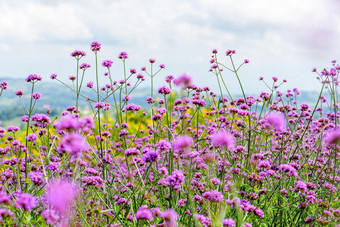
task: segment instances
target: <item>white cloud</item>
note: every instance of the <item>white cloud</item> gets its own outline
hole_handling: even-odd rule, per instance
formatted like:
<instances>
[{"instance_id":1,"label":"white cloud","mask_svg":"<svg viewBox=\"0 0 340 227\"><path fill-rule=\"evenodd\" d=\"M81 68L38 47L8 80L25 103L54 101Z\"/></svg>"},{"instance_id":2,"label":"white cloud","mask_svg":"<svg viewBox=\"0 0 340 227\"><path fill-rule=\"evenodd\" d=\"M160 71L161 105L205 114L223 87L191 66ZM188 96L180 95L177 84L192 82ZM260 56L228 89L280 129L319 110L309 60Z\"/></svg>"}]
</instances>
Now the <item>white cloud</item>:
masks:
<instances>
[{"instance_id":1,"label":"white cloud","mask_svg":"<svg viewBox=\"0 0 340 227\"><path fill-rule=\"evenodd\" d=\"M245 58L250 58L252 63L246 66L253 70L242 71L249 79L246 83L252 84L262 72L272 77L277 69L290 81L295 81L296 74L309 73L311 67L316 66L337 57L340 49L336 43L340 36L340 18L337 12L338 0L208 0L161 0L118 0L114 1L106 0L61 0L57 1L31 0L0 2L0 49L6 49L8 53L20 53L16 44L29 44L38 50L49 49L62 51L75 49L87 48L91 41L95 40L103 43L103 52L110 54L104 58L116 57L119 51L129 51L131 64L136 64L136 68L145 63L149 57L154 57L167 65L168 72L175 75L185 72L195 75L200 75L194 80L204 84L209 64L210 52L212 48L217 48L221 54L227 49L236 49L238 54L234 57L241 61ZM51 61L58 63L59 59L53 59L51 55ZM38 62L39 54L34 61ZM26 45L18 45L22 48ZM66 54L61 52L59 56Z\"/></svg>"},{"instance_id":2,"label":"white cloud","mask_svg":"<svg viewBox=\"0 0 340 227\"><path fill-rule=\"evenodd\" d=\"M0 51L6 51L7 52L11 50L11 49L10 45L4 43L0 43Z\"/></svg>"},{"instance_id":3,"label":"white cloud","mask_svg":"<svg viewBox=\"0 0 340 227\"><path fill-rule=\"evenodd\" d=\"M57 5L58 6L45 5L41 3L27 1L20 4L16 4L5 2L0 2L0 40L11 43L15 42L24 43L28 43L40 41L49 42L57 40L65 41L87 39L92 37L92 35L87 27L76 17L75 12L74 5L66 3Z\"/></svg>"}]
</instances>

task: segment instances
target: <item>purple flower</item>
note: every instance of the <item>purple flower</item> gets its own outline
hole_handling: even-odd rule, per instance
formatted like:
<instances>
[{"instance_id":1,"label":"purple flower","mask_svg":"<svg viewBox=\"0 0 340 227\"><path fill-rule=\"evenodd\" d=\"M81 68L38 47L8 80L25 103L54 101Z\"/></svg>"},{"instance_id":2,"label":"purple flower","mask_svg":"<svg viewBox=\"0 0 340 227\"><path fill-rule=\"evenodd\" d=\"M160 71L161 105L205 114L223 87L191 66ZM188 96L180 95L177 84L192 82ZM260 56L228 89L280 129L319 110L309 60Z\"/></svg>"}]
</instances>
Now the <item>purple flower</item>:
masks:
<instances>
[{"instance_id":1,"label":"purple flower","mask_svg":"<svg viewBox=\"0 0 340 227\"><path fill-rule=\"evenodd\" d=\"M326 146L333 145L340 145L340 131L337 127L337 129L332 129L327 131L327 133L324 137L324 142Z\"/></svg>"},{"instance_id":2,"label":"purple flower","mask_svg":"<svg viewBox=\"0 0 340 227\"><path fill-rule=\"evenodd\" d=\"M29 119L27 115L25 115L21 117L21 121L26 122L28 122L28 118Z\"/></svg>"},{"instance_id":3,"label":"purple flower","mask_svg":"<svg viewBox=\"0 0 340 227\"><path fill-rule=\"evenodd\" d=\"M4 81L0 83L0 88L3 90L7 90L8 84L6 81Z\"/></svg>"},{"instance_id":4,"label":"purple flower","mask_svg":"<svg viewBox=\"0 0 340 227\"><path fill-rule=\"evenodd\" d=\"M254 211L255 214L260 217L264 218L264 213L260 208L256 208Z\"/></svg>"},{"instance_id":5,"label":"purple flower","mask_svg":"<svg viewBox=\"0 0 340 227\"><path fill-rule=\"evenodd\" d=\"M20 128L15 126L9 126L7 129L8 132L13 132L13 133L18 131Z\"/></svg>"},{"instance_id":6,"label":"purple flower","mask_svg":"<svg viewBox=\"0 0 340 227\"><path fill-rule=\"evenodd\" d=\"M84 186L88 186L92 185L98 188L103 186L104 181L101 177L97 176L88 176L90 177L85 176L82 178L82 182L86 185Z\"/></svg>"},{"instance_id":7,"label":"purple flower","mask_svg":"<svg viewBox=\"0 0 340 227\"><path fill-rule=\"evenodd\" d=\"M181 186L181 185L185 183L185 177L182 171L175 169L172 173L172 175L166 177L166 183L171 186L172 189L179 190Z\"/></svg>"},{"instance_id":8,"label":"purple flower","mask_svg":"<svg viewBox=\"0 0 340 227\"><path fill-rule=\"evenodd\" d=\"M154 220L153 217L152 212L148 209L147 209L142 206L142 207L139 208L135 215L136 217L136 219L143 220L153 221Z\"/></svg>"},{"instance_id":9,"label":"purple flower","mask_svg":"<svg viewBox=\"0 0 340 227\"><path fill-rule=\"evenodd\" d=\"M105 105L105 103L101 102L97 102L99 103L95 103L95 109L104 109Z\"/></svg>"},{"instance_id":10,"label":"purple flower","mask_svg":"<svg viewBox=\"0 0 340 227\"><path fill-rule=\"evenodd\" d=\"M160 140L156 145L157 148L162 151L167 151L171 148L171 144L166 140Z\"/></svg>"},{"instance_id":11,"label":"purple flower","mask_svg":"<svg viewBox=\"0 0 340 227\"><path fill-rule=\"evenodd\" d=\"M184 136L180 136L178 137L174 140L172 145L175 151L182 151L182 152L186 150L190 149L194 142L192 138L192 137L185 135Z\"/></svg>"},{"instance_id":12,"label":"purple flower","mask_svg":"<svg viewBox=\"0 0 340 227\"><path fill-rule=\"evenodd\" d=\"M307 190L307 184L302 181L298 181L296 182L295 183L295 187L294 191L297 192L301 191L302 192L306 192Z\"/></svg>"},{"instance_id":13,"label":"purple flower","mask_svg":"<svg viewBox=\"0 0 340 227\"><path fill-rule=\"evenodd\" d=\"M28 211L29 211L34 208L38 205L37 198L33 196L30 194L24 193L20 193L17 197L16 201L14 205L16 208L21 209Z\"/></svg>"},{"instance_id":14,"label":"purple flower","mask_svg":"<svg viewBox=\"0 0 340 227\"><path fill-rule=\"evenodd\" d=\"M38 81L41 81L42 79L42 77L38 75L34 74L29 75L26 79L26 82L30 82L34 83Z\"/></svg>"},{"instance_id":15,"label":"purple flower","mask_svg":"<svg viewBox=\"0 0 340 227\"><path fill-rule=\"evenodd\" d=\"M181 86L186 86L190 84L191 84L191 77L185 74L173 80L173 83L178 86L183 85Z\"/></svg>"},{"instance_id":16,"label":"purple flower","mask_svg":"<svg viewBox=\"0 0 340 227\"><path fill-rule=\"evenodd\" d=\"M268 113L266 117L265 116L265 121L270 125L276 130L278 131L282 131L286 129L286 120L284 114L280 112L273 111L269 113Z\"/></svg>"},{"instance_id":17,"label":"purple flower","mask_svg":"<svg viewBox=\"0 0 340 227\"><path fill-rule=\"evenodd\" d=\"M87 87L89 88L93 88L94 84L94 83L95 82L91 81L87 83Z\"/></svg>"},{"instance_id":18,"label":"purple flower","mask_svg":"<svg viewBox=\"0 0 340 227\"><path fill-rule=\"evenodd\" d=\"M226 52L226 56L231 56L231 55L236 53L236 51L234 50L227 50Z\"/></svg>"},{"instance_id":19,"label":"purple flower","mask_svg":"<svg viewBox=\"0 0 340 227\"><path fill-rule=\"evenodd\" d=\"M162 86L162 87L158 89L158 93L165 95L172 93L171 92L170 88L169 88L166 86Z\"/></svg>"},{"instance_id":20,"label":"purple flower","mask_svg":"<svg viewBox=\"0 0 340 227\"><path fill-rule=\"evenodd\" d=\"M86 129L93 128L91 129L95 128L95 126L93 118L90 116L86 116L84 117L79 120L79 124L81 128Z\"/></svg>"},{"instance_id":21,"label":"purple flower","mask_svg":"<svg viewBox=\"0 0 340 227\"><path fill-rule=\"evenodd\" d=\"M119 59L123 59L124 60L128 58L128 54L125 52L121 52L119 56L118 57Z\"/></svg>"},{"instance_id":22,"label":"purple flower","mask_svg":"<svg viewBox=\"0 0 340 227\"><path fill-rule=\"evenodd\" d=\"M233 219L229 218L228 219L224 219L222 223L223 225L224 226L235 227L236 225L235 221Z\"/></svg>"},{"instance_id":23,"label":"purple flower","mask_svg":"<svg viewBox=\"0 0 340 227\"><path fill-rule=\"evenodd\" d=\"M129 148L125 150L124 155L126 156L139 155L140 151L135 148Z\"/></svg>"},{"instance_id":24,"label":"purple flower","mask_svg":"<svg viewBox=\"0 0 340 227\"><path fill-rule=\"evenodd\" d=\"M102 66L105 67L109 68L113 66L112 65L113 61L111 60L105 60L102 62Z\"/></svg>"},{"instance_id":25,"label":"purple flower","mask_svg":"<svg viewBox=\"0 0 340 227\"><path fill-rule=\"evenodd\" d=\"M32 133L27 136L26 137L27 141L33 141L37 139L38 138L37 134L33 133Z\"/></svg>"},{"instance_id":26,"label":"purple flower","mask_svg":"<svg viewBox=\"0 0 340 227\"><path fill-rule=\"evenodd\" d=\"M160 156L159 158L159 153L157 151L153 150L149 150L148 152L144 154L143 159L145 162L149 162L151 163L159 160Z\"/></svg>"},{"instance_id":27,"label":"purple flower","mask_svg":"<svg viewBox=\"0 0 340 227\"><path fill-rule=\"evenodd\" d=\"M76 185L75 184L64 179L60 180L55 180L51 182L47 185L47 189L45 195L45 201L47 206L55 211L60 215L63 216L69 211L78 194L78 189Z\"/></svg>"},{"instance_id":28,"label":"purple flower","mask_svg":"<svg viewBox=\"0 0 340 227\"><path fill-rule=\"evenodd\" d=\"M163 218L165 223L164 223L166 227L176 227L177 225L178 214L172 209L168 209L166 210L161 213L161 217Z\"/></svg>"},{"instance_id":29,"label":"purple flower","mask_svg":"<svg viewBox=\"0 0 340 227\"><path fill-rule=\"evenodd\" d=\"M56 226L60 220L60 216L57 214L55 210L49 209L48 210L44 210L41 214L44 218L47 224L51 225L55 225Z\"/></svg>"},{"instance_id":30,"label":"purple flower","mask_svg":"<svg viewBox=\"0 0 340 227\"><path fill-rule=\"evenodd\" d=\"M208 191L202 194L203 198L205 198L211 201L212 202L222 202L223 200L223 194L221 192L214 190L210 191Z\"/></svg>"},{"instance_id":31,"label":"purple flower","mask_svg":"<svg viewBox=\"0 0 340 227\"><path fill-rule=\"evenodd\" d=\"M32 96L33 99L39 100L41 96L41 94L37 92L38 93L33 93Z\"/></svg>"},{"instance_id":32,"label":"purple flower","mask_svg":"<svg viewBox=\"0 0 340 227\"><path fill-rule=\"evenodd\" d=\"M75 51L71 53L71 57L75 57L76 59L80 59L81 57L86 56L86 53L82 51L76 50Z\"/></svg>"},{"instance_id":33,"label":"purple flower","mask_svg":"<svg viewBox=\"0 0 340 227\"><path fill-rule=\"evenodd\" d=\"M4 204L9 205L11 204L11 200L10 198L5 192L1 191L0 192L0 204Z\"/></svg>"},{"instance_id":34,"label":"purple flower","mask_svg":"<svg viewBox=\"0 0 340 227\"><path fill-rule=\"evenodd\" d=\"M61 141L59 144L58 148L59 152L63 153L66 152L70 153L70 155L74 157L78 157L82 156L82 152L85 151L89 150L89 146L83 136L77 133L72 132L72 133L66 135L62 137Z\"/></svg>"},{"instance_id":35,"label":"purple flower","mask_svg":"<svg viewBox=\"0 0 340 227\"><path fill-rule=\"evenodd\" d=\"M171 82L174 78L174 76L170 75L168 75L165 80L167 83L171 83Z\"/></svg>"},{"instance_id":36,"label":"purple flower","mask_svg":"<svg viewBox=\"0 0 340 227\"><path fill-rule=\"evenodd\" d=\"M66 115L58 122L52 125L57 129L60 130L78 130L80 125L79 126L79 122L73 117L69 115Z\"/></svg>"},{"instance_id":37,"label":"purple flower","mask_svg":"<svg viewBox=\"0 0 340 227\"><path fill-rule=\"evenodd\" d=\"M36 114L31 117L32 121L35 121L36 122L35 126L39 127L43 127L43 128L47 126L47 125L51 123L49 116L45 114Z\"/></svg>"},{"instance_id":38,"label":"purple flower","mask_svg":"<svg viewBox=\"0 0 340 227\"><path fill-rule=\"evenodd\" d=\"M233 147L235 143L235 140L233 136L227 132L223 130L222 130L220 131L219 131L212 136L212 144L215 146L228 148L229 149Z\"/></svg>"},{"instance_id":39,"label":"purple flower","mask_svg":"<svg viewBox=\"0 0 340 227\"><path fill-rule=\"evenodd\" d=\"M42 185L44 181L43 180L43 174L40 172L30 172L29 175L30 178L34 184L38 185Z\"/></svg>"},{"instance_id":40,"label":"purple flower","mask_svg":"<svg viewBox=\"0 0 340 227\"><path fill-rule=\"evenodd\" d=\"M18 96L22 96L24 93L24 91L20 90L18 90L14 93Z\"/></svg>"},{"instance_id":41,"label":"purple flower","mask_svg":"<svg viewBox=\"0 0 340 227\"><path fill-rule=\"evenodd\" d=\"M91 50L95 52L96 52L100 51L101 47L101 44L99 42L93 41L95 42L92 42L91 46Z\"/></svg>"},{"instance_id":42,"label":"purple flower","mask_svg":"<svg viewBox=\"0 0 340 227\"><path fill-rule=\"evenodd\" d=\"M91 67L90 65L86 63L82 63L79 67L81 69L85 70Z\"/></svg>"},{"instance_id":43,"label":"purple flower","mask_svg":"<svg viewBox=\"0 0 340 227\"><path fill-rule=\"evenodd\" d=\"M199 220L204 227L207 227L212 226L212 222L211 222L210 218L200 214L193 214L194 217Z\"/></svg>"},{"instance_id":44,"label":"purple flower","mask_svg":"<svg viewBox=\"0 0 340 227\"><path fill-rule=\"evenodd\" d=\"M280 170L287 173L288 177L289 176L299 177L298 176L297 170L293 167L287 164L281 164L280 166L279 164L279 168L278 166L279 170Z\"/></svg>"},{"instance_id":45,"label":"purple flower","mask_svg":"<svg viewBox=\"0 0 340 227\"><path fill-rule=\"evenodd\" d=\"M0 215L1 219L6 219L4 218L10 217L14 215L14 213L9 210L5 209L0 209Z\"/></svg>"}]
</instances>

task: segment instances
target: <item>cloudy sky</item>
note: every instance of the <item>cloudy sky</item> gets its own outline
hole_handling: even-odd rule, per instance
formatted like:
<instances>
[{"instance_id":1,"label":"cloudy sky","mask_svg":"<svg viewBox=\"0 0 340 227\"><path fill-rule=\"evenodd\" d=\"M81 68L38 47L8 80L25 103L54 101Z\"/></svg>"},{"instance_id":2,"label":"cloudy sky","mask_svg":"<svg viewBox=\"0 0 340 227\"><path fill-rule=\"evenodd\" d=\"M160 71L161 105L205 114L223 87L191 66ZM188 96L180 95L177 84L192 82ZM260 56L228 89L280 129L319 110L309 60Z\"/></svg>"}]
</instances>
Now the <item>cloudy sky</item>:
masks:
<instances>
[{"instance_id":1,"label":"cloudy sky","mask_svg":"<svg viewBox=\"0 0 340 227\"><path fill-rule=\"evenodd\" d=\"M116 78L120 80L121 62L116 58L122 50L129 53L128 67L139 69L143 66L148 66L148 58L155 58L158 64L165 63L166 69L157 76L158 84L169 74L176 76L186 73L192 76L195 83L200 86L211 86L216 88L216 77L208 71L211 50L215 48L219 50L220 60L229 63L223 54L229 49L236 49L235 61L240 63L247 58L251 62L239 72L245 88L250 94L265 88L258 80L259 76L264 76L268 81L273 76L289 80L284 89L297 87L301 90L317 90L319 85L311 71L313 67L321 68L330 66L330 61L334 59L340 60L340 0L334 0L185 0L56 0L0 0L0 77L24 78L31 73L41 74L48 81L50 73L56 73L61 77L66 78L75 73L75 61L69 55L74 50L84 50L88 55L82 60L93 65L94 57L89 48L91 41L98 41L102 43L102 50L99 56L100 60L111 59L115 62L113 69ZM233 93L240 93L235 77L226 71L224 77ZM86 76L86 82L94 79L94 68Z\"/></svg>"}]
</instances>

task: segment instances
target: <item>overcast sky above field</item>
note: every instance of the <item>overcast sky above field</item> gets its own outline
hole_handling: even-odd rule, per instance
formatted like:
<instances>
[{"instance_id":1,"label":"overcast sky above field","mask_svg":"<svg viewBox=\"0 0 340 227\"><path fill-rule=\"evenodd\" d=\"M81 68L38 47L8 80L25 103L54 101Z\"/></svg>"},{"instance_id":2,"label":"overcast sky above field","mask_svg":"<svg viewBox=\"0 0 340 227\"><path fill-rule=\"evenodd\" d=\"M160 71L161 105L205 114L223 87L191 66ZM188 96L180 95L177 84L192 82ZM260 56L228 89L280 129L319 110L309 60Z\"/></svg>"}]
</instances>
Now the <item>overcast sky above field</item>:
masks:
<instances>
[{"instance_id":1,"label":"overcast sky above field","mask_svg":"<svg viewBox=\"0 0 340 227\"><path fill-rule=\"evenodd\" d=\"M216 77L209 72L211 50L215 48L219 50L220 58L228 64L224 54L227 49L236 49L235 61L241 63L246 57L251 62L239 72L245 88L250 93L258 92L265 87L258 80L259 75L268 80L273 76L289 80L286 89L297 87L301 90L317 90L319 85L311 71L313 67L321 68L330 66L330 61L334 59L340 60L340 0L332 0L185 0L119 0L115 1L105 0L0 0L0 77L24 78L31 73L41 74L47 81L51 72L65 78L75 73L75 61L69 56L72 51L77 49L85 51L88 55L82 60L94 66L94 57L89 48L91 41L98 41L102 43L102 50L99 55L100 60L111 59L115 61L113 69L116 77L120 80L121 62L116 58L122 50L129 53L128 67L139 69L143 66L148 66L148 58L155 58L158 64L165 63L166 69L156 77L159 83L168 74L176 76L186 73L192 76L198 86L212 86L216 88ZM225 71L224 77L234 93L241 93L233 75ZM94 72L93 67L86 76L86 81L94 80Z\"/></svg>"}]
</instances>

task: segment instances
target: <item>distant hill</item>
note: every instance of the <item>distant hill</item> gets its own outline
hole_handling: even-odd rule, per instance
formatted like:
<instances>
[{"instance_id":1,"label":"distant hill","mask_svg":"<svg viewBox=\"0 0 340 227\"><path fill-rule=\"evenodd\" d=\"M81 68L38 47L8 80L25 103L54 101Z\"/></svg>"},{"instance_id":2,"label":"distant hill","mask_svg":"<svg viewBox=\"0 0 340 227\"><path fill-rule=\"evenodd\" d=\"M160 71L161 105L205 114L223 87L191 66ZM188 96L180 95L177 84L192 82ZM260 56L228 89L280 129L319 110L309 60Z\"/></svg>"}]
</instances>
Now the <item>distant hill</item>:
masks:
<instances>
[{"instance_id":1,"label":"distant hill","mask_svg":"<svg viewBox=\"0 0 340 227\"><path fill-rule=\"evenodd\" d=\"M41 98L35 106L36 112L46 112L49 108L55 115L59 115L66 107L75 105L75 93L57 81L50 80L48 81L43 81L36 83L35 90L34 92L38 92L42 94ZM28 108L31 90L31 84L24 81L24 79L0 78L0 81L8 81L8 88L6 92L5 90L0 98L0 119L2 122L11 121L22 116L26 112L19 98L14 94L18 90L23 90L24 94L22 97L23 102ZM143 88L138 88L132 93L131 98L132 98L131 102L144 107L148 107L145 100L146 96L150 95L150 88L145 87ZM301 94L298 97L298 103L306 103L313 104L317 100L318 92L304 91L300 91ZM85 96L94 99L97 97L95 92L85 86L83 86L81 93ZM89 105L85 98L80 97L79 105L82 110L89 106ZM72 86L72 82L67 81L68 86ZM253 94L254 97L258 97L259 94ZM241 95L237 95L237 97L241 97ZM113 102L112 97L110 102Z\"/></svg>"}]
</instances>

